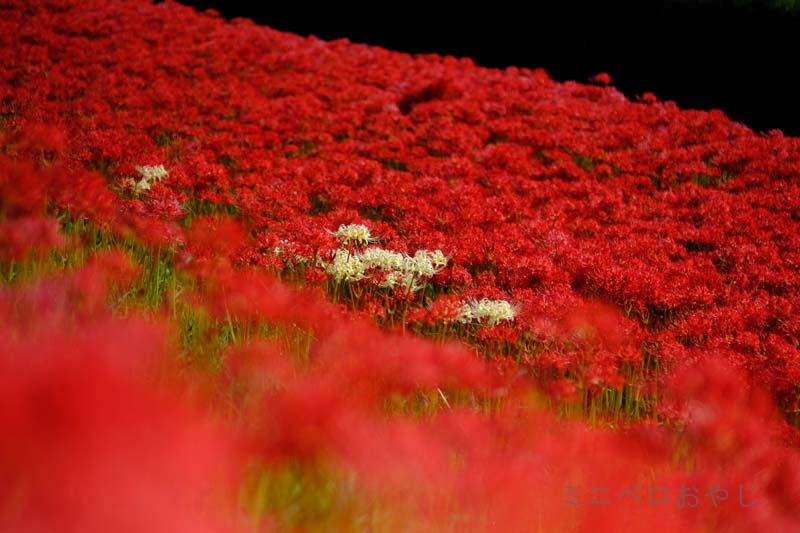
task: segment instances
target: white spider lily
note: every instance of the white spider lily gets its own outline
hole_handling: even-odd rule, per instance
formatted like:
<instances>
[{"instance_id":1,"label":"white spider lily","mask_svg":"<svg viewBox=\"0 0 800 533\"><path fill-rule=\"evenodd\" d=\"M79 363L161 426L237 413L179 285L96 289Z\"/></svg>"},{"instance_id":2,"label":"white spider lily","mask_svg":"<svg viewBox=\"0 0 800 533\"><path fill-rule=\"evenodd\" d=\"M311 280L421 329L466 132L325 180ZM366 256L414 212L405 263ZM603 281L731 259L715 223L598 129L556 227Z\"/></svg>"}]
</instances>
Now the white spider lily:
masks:
<instances>
[{"instance_id":1,"label":"white spider lily","mask_svg":"<svg viewBox=\"0 0 800 533\"><path fill-rule=\"evenodd\" d=\"M427 252L431 262L436 270L438 272L445 268L448 262L448 258L442 253L442 251L438 249L432 252Z\"/></svg>"},{"instance_id":2,"label":"white spider lily","mask_svg":"<svg viewBox=\"0 0 800 533\"><path fill-rule=\"evenodd\" d=\"M349 243L366 244L377 240L371 236L370 231L365 225L357 224L350 224L348 225L340 225L336 232L329 232L345 243Z\"/></svg>"},{"instance_id":3,"label":"white spider lily","mask_svg":"<svg viewBox=\"0 0 800 533\"><path fill-rule=\"evenodd\" d=\"M358 281L365 278L365 265L357 255L351 254L346 250L337 250L333 260L326 268L326 272L332 275L335 281L346 281L351 282Z\"/></svg>"},{"instance_id":4,"label":"white spider lily","mask_svg":"<svg viewBox=\"0 0 800 533\"><path fill-rule=\"evenodd\" d=\"M459 313L458 321L464 323L481 323L485 321L489 326L494 326L503 321L513 321L517 313L513 306L508 301L502 300L496 300L482 299L480 300L471 300L463 304Z\"/></svg>"},{"instance_id":5,"label":"white spider lily","mask_svg":"<svg viewBox=\"0 0 800 533\"><path fill-rule=\"evenodd\" d=\"M151 182L154 182L160 179L162 179L168 176L169 172L165 169L163 165L159 165L155 166L136 166L136 170L146 179Z\"/></svg>"},{"instance_id":6,"label":"white spider lily","mask_svg":"<svg viewBox=\"0 0 800 533\"><path fill-rule=\"evenodd\" d=\"M404 257L401 253L379 248L371 247L360 254L361 260L366 264L368 268L378 268L382 270L393 271L402 270Z\"/></svg>"},{"instance_id":7,"label":"white spider lily","mask_svg":"<svg viewBox=\"0 0 800 533\"><path fill-rule=\"evenodd\" d=\"M419 283L415 274L411 272L407 272L403 275L402 282L402 286L409 292L415 292L425 287L425 283Z\"/></svg>"},{"instance_id":8,"label":"white spider lily","mask_svg":"<svg viewBox=\"0 0 800 533\"><path fill-rule=\"evenodd\" d=\"M379 283L379 287L388 289L392 289L401 284L402 280L401 278L402 274L397 271L391 271L385 276L384 280Z\"/></svg>"},{"instance_id":9,"label":"white spider lily","mask_svg":"<svg viewBox=\"0 0 800 533\"><path fill-rule=\"evenodd\" d=\"M430 252L426 250L418 250L413 257L408 256L404 256L401 270L415 274L424 277L431 277L442 270L447 265L447 259L439 249L434 252Z\"/></svg>"},{"instance_id":10,"label":"white spider lily","mask_svg":"<svg viewBox=\"0 0 800 533\"><path fill-rule=\"evenodd\" d=\"M168 176L169 172L165 169L163 165L158 165L156 166L136 166L135 168L142 177L138 181L132 178L128 179L128 183L132 186L135 192L138 193L149 190L158 181Z\"/></svg>"},{"instance_id":11,"label":"white spider lily","mask_svg":"<svg viewBox=\"0 0 800 533\"><path fill-rule=\"evenodd\" d=\"M374 277L374 283L380 287L391 289L401 286L410 292L415 292L423 288L427 279L444 269L449 259L440 251L418 250L413 256L372 246L361 252L351 252L343 248L335 252L334 260L329 264L318 256L317 265L322 267L338 281L356 281L369 277L367 271L378 270L384 272ZM328 232L339 238L345 244L353 243L364 244L375 241L366 226L358 224L340 225L336 232Z\"/></svg>"}]
</instances>

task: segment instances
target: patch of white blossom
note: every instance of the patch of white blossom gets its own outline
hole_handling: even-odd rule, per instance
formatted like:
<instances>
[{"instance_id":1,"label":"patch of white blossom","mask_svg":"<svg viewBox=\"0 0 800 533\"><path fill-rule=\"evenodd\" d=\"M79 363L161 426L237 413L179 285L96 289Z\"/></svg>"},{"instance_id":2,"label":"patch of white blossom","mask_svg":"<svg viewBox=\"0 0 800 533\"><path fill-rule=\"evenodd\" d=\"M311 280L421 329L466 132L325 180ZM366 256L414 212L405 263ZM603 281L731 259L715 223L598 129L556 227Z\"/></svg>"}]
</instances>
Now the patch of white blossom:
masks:
<instances>
[{"instance_id":1,"label":"patch of white blossom","mask_svg":"<svg viewBox=\"0 0 800 533\"><path fill-rule=\"evenodd\" d=\"M475 323L486 324L493 327L502 321L513 321L517 313L515 308L506 300L491 300L486 298L479 300L471 300L463 304L459 312L458 321L464 323Z\"/></svg>"},{"instance_id":2,"label":"patch of white blossom","mask_svg":"<svg viewBox=\"0 0 800 533\"><path fill-rule=\"evenodd\" d=\"M136 166L135 168L141 177L137 180L129 177L128 182L132 187L135 193L139 193L150 190L156 182L163 179L169 175L169 173L162 164L155 166Z\"/></svg>"},{"instance_id":3,"label":"patch of white blossom","mask_svg":"<svg viewBox=\"0 0 800 533\"><path fill-rule=\"evenodd\" d=\"M333 261L326 266L326 272L331 275L337 281L341 281L354 282L366 278L366 268L363 262L356 254L352 254L343 248L336 251Z\"/></svg>"},{"instance_id":4,"label":"patch of white blossom","mask_svg":"<svg viewBox=\"0 0 800 533\"><path fill-rule=\"evenodd\" d=\"M448 259L441 250L418 250L413 256L373 246L360 252L341 249L336 251L331 262L327 262L318 257L317 263L338 282L346 281L351 282L370 277L378 287L391 289L401 287L410 292L416 292L424 287L428 279L444 269L448 263ZM375 241L366 226L355 224L341 225L335 233L331 232L346 244L366 244Z\"/></svg>"},{"instance_id":5,"label":"patch of white blossom","mask_svg":"<svg viewBox=\"0 0 800 533\"><path fill-rule=\"evenodd\" d=\"M337 231L331 233L334 235L346 244L365 244L377 241L371 236L370 231L365 225L357 224L349 224L347 225L341 224Z\"/></svg>"},{"instance_id":6,"label":"patch of white blossom","mask_svg":"<svg viewBox=\"0 0 800 533\"><path fill-rule=\"evenodd\" d=\"M390 271L398 271L403 269L404 261L404 254L375 247L371 247L360 254L361 259L367 266L367 268L375 268Z\"/></svg>"}]
</instances>

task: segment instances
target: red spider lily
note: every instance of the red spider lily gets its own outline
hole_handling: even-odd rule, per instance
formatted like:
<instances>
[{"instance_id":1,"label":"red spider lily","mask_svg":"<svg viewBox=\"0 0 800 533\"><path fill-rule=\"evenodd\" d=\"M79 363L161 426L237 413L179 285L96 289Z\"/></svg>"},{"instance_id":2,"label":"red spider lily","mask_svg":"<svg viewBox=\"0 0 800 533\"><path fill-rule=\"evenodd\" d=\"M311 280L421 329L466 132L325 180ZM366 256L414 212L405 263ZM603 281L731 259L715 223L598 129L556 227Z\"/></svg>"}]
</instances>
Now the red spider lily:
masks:
<instances>
[{"instance_id":1,"label":"red spider lily","mask_svg":"<svg viewBox=\"0 0 800 533\"><path fill-rule=\"evenodd\" d=\"M0 449L0 470L6 482L0 491L0 523L4 529L19 531L55 530L64 531L139 531L145 529L160 531L219 531L232 528L234 522L225 515L226 497L218 490L233 480L236 453L231 439L173 397L166 396L144 379L144 370L166 354L164 335L150 324L135 320L85 319L79 331L56 320L47 321L46 335L36 334L32 322L24 325L29 334L24 337L16 334L13 321L17 318L4 310L2 318L0 424L4 437Z\"/></svg>"}]
</instances>

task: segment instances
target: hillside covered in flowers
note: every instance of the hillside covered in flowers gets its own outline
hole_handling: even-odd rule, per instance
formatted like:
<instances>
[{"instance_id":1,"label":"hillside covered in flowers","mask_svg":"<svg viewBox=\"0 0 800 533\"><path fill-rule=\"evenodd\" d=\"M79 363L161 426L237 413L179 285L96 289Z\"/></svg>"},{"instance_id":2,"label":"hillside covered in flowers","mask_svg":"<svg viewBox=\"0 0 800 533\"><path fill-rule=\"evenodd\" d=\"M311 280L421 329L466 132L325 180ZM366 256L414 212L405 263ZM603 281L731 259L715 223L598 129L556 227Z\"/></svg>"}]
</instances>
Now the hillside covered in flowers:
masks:
<instances>
[{"instance_id":1,"label":"hillside covered in flowers","mask_svg":"<svg viewBox=\"0 0 800 533\"><path fill-rule=\"evenodd\" d=\"M647 93L629 100L601 73L588 84L553 82L543 70L482 68L465 58L408 55L348 42L304 38L172 3L0 0L0 480L0 529L11 531L599 531L790 531L800 528L800 389L800 139L754 132L717 111L687 111Z\"/></svg>"}]
</instances>

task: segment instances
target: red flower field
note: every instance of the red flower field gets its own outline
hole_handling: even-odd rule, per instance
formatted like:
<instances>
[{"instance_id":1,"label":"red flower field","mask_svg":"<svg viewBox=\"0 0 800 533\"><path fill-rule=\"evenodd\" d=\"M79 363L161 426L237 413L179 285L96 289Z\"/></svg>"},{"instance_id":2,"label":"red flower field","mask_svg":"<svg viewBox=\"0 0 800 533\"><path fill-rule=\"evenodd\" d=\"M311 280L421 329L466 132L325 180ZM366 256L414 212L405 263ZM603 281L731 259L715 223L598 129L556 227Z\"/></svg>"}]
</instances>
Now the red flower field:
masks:
<instances>
[{"instance_id":1,"label":"red flower field","mask_svg":"<svg viewBox=\"0 0 800 533\"><path fill-rule=\"evenodd\" d=\"M631 102L601 73L588 84L553 82L543 70L480 68L467 59L403 54L343 41L325 42L193 10L175 3L0 0L0 531L200 531L797 531L800 519L800 139L754 132L717 111L685 111L648 93Z\"/></svg>"}]
</instances>

